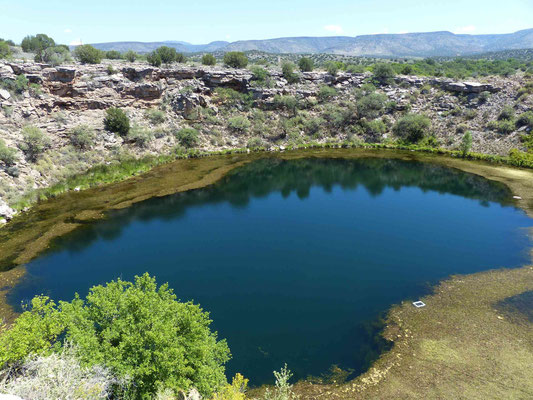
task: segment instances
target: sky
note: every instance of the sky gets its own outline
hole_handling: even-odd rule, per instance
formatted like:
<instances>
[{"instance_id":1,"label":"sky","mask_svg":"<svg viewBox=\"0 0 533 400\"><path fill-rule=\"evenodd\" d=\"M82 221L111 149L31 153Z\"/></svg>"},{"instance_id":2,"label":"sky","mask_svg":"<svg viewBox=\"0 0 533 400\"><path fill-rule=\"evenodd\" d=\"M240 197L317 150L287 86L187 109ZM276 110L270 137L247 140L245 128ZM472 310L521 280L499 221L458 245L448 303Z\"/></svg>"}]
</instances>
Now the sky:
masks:
<instances>
[{"instance_id":1,"label":"sky","mask_svg":"<svg viewBox=\"0 0 533 400\"><path fill-rule=\"evenodd\" d=\"M46 33L59 43L68 44L91 43L118 41L157 41L174 40L200 44L218 40L230 41L295 36L354 36L363 34L421 32L446 30L456 33L475 34L508 33L523 29L533 28L533 0L326 0L267 0L259 1L247 0L176 0L172 1L154 0L92 0L88 1L32 0L0 0L0 38L9 39L19 42L28 34Z\"/></svg>"}]
</instances>

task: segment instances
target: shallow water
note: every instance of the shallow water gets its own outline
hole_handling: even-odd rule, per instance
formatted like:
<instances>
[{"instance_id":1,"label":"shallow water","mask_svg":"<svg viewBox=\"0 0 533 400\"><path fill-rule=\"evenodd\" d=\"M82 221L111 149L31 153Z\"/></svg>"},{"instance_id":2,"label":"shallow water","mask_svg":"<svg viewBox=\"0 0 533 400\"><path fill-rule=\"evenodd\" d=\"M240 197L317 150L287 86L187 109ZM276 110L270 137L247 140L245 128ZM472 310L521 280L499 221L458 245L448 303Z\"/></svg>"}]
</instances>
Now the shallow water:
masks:
<instances>
[{"instance_id":1,"label":"shallow water","mask_svg":"<svg viewBox=\"0 0 533 400\"><path fill-rule=\"evenodd\" d=\"M234 171L216 184L206 188L145 201L123 210L110 212L108 218L86 226L54 242L51 250L29 264L27 277L10 294L10 302L17 306L40 292L58 299L70 300L76 291L85 296L89 287L117 278L130 279L148 270L160 283L168 281L182 300L193 300L209 311L220 336L227 339L234 358L228 365L228 375L240 371L256 385L272 381L272 371L287 362L298 378L324 373L332 364L361 373L382 349L382 341L376 340L377 318L393 304L406 299L415 299L427 292L429 285L452 274L469 273L492 268L519 266L529 261L528 216L513 206L512 195L505 186L468 173L427 163L370 158L354 160L333 159L259 160Z\"/></svg>"}]
</instances>

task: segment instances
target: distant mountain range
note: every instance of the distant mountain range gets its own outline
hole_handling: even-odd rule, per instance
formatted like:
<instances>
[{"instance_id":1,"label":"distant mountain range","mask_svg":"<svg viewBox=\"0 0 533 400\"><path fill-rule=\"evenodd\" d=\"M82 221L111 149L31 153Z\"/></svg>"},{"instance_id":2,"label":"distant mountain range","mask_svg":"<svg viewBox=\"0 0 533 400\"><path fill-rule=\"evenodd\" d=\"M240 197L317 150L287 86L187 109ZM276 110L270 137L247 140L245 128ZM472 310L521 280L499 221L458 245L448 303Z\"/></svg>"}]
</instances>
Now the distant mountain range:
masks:
<instances>
[{"instance_id":1,"label":"distant mountain range","mask_svg":"<svg viewBox=\"0 0 533 400\"><path fill-rule=\"evenodd\" d=\"M342 36L316 37L291 37L262 40L246 40L233 42L217 41L202 45L196 45L179 41L145 42L113 42L92 44L97 48L107 51L112 50L124 51L131 50L141 53L147 53L162 45L176 48L178 51L187 53L206 52L248 51L256 50L271 53L326 53L356 56L391 57L403 57L458 56L506 50L533 48L533 29L527 29L508 34L496 34L478 35L456 34L446 31L419 33L362 35L354 37Z\"/></svg>"}]
</instances>

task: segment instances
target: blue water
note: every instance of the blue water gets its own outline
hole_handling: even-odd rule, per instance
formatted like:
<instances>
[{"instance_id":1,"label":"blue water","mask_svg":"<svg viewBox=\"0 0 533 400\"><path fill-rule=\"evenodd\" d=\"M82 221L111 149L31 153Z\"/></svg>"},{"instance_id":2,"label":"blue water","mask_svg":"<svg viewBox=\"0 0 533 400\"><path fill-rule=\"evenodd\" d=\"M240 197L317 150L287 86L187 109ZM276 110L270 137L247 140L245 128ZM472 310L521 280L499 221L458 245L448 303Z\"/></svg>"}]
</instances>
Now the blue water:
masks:
<instances>
[{"instance_id":1,"label":"blue water","mask_svg":"<svg viewBox=\"0 0 533 400\"><path fill-rule=\"evenodd\" d=\"M146 201L124 210L112 212L107 220L96 222L54 242L52 249L29 264L27 277L10 295L11 303L17 305L40 293L68 301L78 292L84 297L90 287L118 278L129 279L148 271L162 283L168 281L181 300L193 300L209 311L219 337L227 339L233 358L227 365L228 376L240 371L256 385L272 381L272 371L287 362L298 378L324 373L333 363L360 374L384 347L379 338L379 318L392 305L406 299L415 299L428 292L429 285L452 274L469 273L492 268L520 266L529 261L529 218L513 205L512 195L505 186L468 173L429 164L381 159L346 160L310 159L287 161L271 159L257 161L240 169L208 188Z\"/></svg>"}]
</instances>

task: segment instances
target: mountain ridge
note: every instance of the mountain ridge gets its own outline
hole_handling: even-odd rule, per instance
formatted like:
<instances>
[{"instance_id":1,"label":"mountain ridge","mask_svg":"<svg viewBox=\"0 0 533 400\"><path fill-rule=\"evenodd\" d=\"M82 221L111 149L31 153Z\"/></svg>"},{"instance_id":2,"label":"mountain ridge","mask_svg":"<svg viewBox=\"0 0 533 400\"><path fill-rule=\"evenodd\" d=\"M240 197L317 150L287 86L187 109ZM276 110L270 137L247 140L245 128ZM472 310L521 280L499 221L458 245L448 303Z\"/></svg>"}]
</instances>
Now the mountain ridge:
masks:
<instances>
[{"instance_id":1,"label":"mountain ridge","mask_svg":"<svg viewBox=\"0 0 533 400\"><path fill-rule=\"evenodd\" d=\"M271 53L296 53L301 54L328 53L354 56L405 57L457 56L496 51L533 48L533 28L504 34L487 34L479 35L457 34L447 31L423 32L395 34L380 34L352 36L326 36L320 37L306 36L253 40L242 40L233 42L221 41L215 41L205 44L193 44L181 41L169 41L147 42L132 41L100 43L93 43L96 48L107 51L112 50L124 51L131 50L141 53L147 53L162 45L172 47L181 52L187 53L241 51L261 51Z\"/></svg>"}]
</instances>

